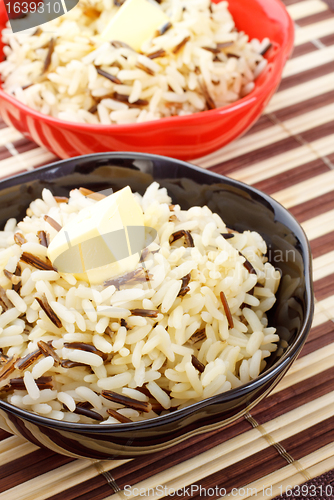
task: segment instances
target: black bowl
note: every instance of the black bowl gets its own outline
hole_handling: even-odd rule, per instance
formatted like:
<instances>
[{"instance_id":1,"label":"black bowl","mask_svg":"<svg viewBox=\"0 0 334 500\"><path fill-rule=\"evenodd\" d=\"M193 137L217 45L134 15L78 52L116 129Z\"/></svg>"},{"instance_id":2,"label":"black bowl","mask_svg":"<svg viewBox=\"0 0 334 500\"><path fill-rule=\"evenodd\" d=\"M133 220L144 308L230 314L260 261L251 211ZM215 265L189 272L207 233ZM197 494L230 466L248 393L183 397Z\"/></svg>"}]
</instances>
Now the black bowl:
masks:
<instances>
[{"instance_id":1,"label":"black bowl","mask_svg":"<svg viewBox=\"0 0 334 500\"><path fill-rule=\"evenodd\" d=\"M308 241L301 227L289 212L273 199L257 190L234 180L206 171L178 160L152 155L133 153L104 153L68 159L0 182L0 224L2 228L9 217L22 218L29 203L41 195L42 188L47 187L57 196L67 196L70 189L83 186L94 190L110 188L117 190L129 184L132 190L143 194L148 185L154 180L166 187L174 203L179 203L184 210L195 205L207 205L221 216L229 227L239 231L250 229L261 233L268 246L268 257L272 264L282 272L282 280L278 291L276 304L269 314L270 325L275 326L281 339L278 350L270 357L266 371L254 380L238 388L194 404L188 407L151 420L127 424L91 424L69 423L50 419L25 411L0 400L0 426L9 431L22 436L35 444L67 455L100 459L130 458L162 450L191 436L221 427L242 416L266 396L281 379L301 350L311 326L314 305L311 276L311 259Z\"/></svg>"}]
</instances>

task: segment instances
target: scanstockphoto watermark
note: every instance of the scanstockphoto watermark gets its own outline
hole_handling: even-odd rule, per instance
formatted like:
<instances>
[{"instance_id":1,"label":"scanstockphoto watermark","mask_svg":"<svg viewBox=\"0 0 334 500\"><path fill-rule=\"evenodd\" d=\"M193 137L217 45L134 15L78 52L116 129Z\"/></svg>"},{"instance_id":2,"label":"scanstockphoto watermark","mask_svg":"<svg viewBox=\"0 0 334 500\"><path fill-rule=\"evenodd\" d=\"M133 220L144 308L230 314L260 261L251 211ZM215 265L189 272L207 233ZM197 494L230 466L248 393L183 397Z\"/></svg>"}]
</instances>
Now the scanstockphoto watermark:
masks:
<instances>
[{"instance_id":1,"label":"scanstockphoto watermark","mask_svg":"<svg viewBox=\"0 0 334 500\"><path fill-rule=\"evenodd\" d=\"M179 489L170 488L166 485L158 485L154 488L147 488L149 489L132 487L131 485L126 485L123 492L126 497L133 497L138 496L142 497L153 498L156 496L161 496L182 497L191 497L197 495L204 497L216 497L218 496L223 497L227 495L227 492L225 488L218 486L208 488L204 488L200 485L191 484L193 485L183 487Z\"/></svg>"},{"instance_id":2,"label":"scanstockphoto watermark","mask_svg":"<svg viewBox=\"0 0 334 500\"><path fill-rule=\"evenodd\" d=\"M141 497L152 498L164 496L169 496L177 498L180 497L180 498L197 496L205 498L215 498L223 497L230 498L244 496L245 498L261 496L262 497L272 497L272 486L268 487L263 486L261 489L247 487L235 488L227 492L226 488L217 485L212 487L205 488L200 485L192 484L192 485L183 487L178 489L171 488L166 485L157 485L156 487L147 489L143 488L134 487L130 485L125 485L123 492L124 496L128 498L137 496Z\"/></svg>"},{"instance_id":3,"label":"scanstockphoto watermark","mask_svg":"<svg viewBox=\"0 0 334 500\"><path fill-rule=\"evenodd\" d=\"M126 498L141 497L152 498L166 496L179 498L198 496L204 498L234 498L238 497L246 498L257 497L270 499L276 495L285 495L292 500L297 496L310 497L317 499L325 495L329 497L334 494L334 488L331 484L319 485L312 484L276 486L276 492L273 485L263 485L258 488L245 487L233 488L227 493L226 487L216 486L205 488L200 485L193 484L176 490L165 485L157 485L156 487L147 489L143 488L134 487L130 485L126 485L122 493Z\"/></svg>"}]
</instances>

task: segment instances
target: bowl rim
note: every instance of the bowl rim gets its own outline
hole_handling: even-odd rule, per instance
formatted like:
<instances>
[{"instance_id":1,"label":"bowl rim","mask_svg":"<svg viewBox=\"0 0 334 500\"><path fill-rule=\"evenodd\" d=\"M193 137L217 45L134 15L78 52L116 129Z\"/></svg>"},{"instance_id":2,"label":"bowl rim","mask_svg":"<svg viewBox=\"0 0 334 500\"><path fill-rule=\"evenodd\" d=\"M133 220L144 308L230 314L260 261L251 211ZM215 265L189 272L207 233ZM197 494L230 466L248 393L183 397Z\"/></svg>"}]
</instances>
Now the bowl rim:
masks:
<instances>
[{"instance_id":1,"label":"bowl rim","mask_svg":"<svg viewBox=\"0 0 334 500\"><path fill-rule=\"evenodd\" d=\"M76 432L89 432L98 434L108 432L121 432L131 430L135 431L178 421L210 405L221 402L227 402L239 397L243 397L270 381L291 364L304 345L312 323L314 308L312 273L312 261L310 245L304 230L294 216L281 204L273 198L259 190L240 181L206 170L184 161L155 154L131 152L106 152L79 156L57 161L35 170L22 173L4 180L0 181L0 191L4 188L23 183L25 179L39 179L39 172L46 172L56 168L63 167L74 162L79 163L88 159L123 159L164 161L181 166L190 171L194 171L215 179L226 185L236 187L270 205L277 212L284 214L294 235L298 233L298 238L304 262L306 305L306 311L301 331L288 349L274 364L255 379L241 386L194 403L189 406L158 417L137 422L112 424L89 424L61 421L45 417L20 408L0 399L0 407L26 420L43 426L60 430L70 430Z\"/></svg>"},{"instance_id":2,"label":"bowl rim","mask_svg":"<svg viewBox=\"0 0 334 500\"><path fill-rule=\"evenodd\" d=\"M157 121L167 127L173 127L176 119L181 126L196 124L197 120L204 120L209 119L216 115L223 115L228 114L240 108L250 106L255 102L263 100L263 91L265 96L269 94L272 88L276 88L280 81L283 68L292 50L294 42L294 24L285 6L281 0L251 0L261 5L268 5L269 1L279 7L282 16L284 16L287 23L287 28L285 36L277 53L274 58L259 76L263 76L263 82L259 85L255 84L255 88L246 96L230 104L210 110L196 112L189 115L165 117L159 119L146 122L129 124L113 124L109 125L99 124L78 123L63 120L40 112L24 104L13 96L5 92L2 88L2 83L0 79L0 97L22 111L25 115L33 117L39 121L46 123L51 126L60 126L64 129L74 129L78 131L107 132L116 130L120 132L129 133L147 128L154 129ZM1 2L0 4L0 24L2 16L6 15L3 9L1 12ZM225 0L217 0L220 2Z\"/></svg>"}]
</instances>

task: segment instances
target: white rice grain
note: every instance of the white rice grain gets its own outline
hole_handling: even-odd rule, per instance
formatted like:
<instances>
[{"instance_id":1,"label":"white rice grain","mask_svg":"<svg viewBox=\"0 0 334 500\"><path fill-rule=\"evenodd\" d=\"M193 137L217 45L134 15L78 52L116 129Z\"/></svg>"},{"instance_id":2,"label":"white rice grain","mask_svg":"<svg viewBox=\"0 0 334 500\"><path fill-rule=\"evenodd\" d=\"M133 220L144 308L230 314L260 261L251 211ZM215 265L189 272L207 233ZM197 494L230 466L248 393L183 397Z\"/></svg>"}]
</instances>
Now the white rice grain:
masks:
<instances>
[{"instance_id":1,"label":"white rice grain","mask_svg":"<svg viewBox=\"0 0 334 500\"><path fill-rule=\"evenodd\" d=\"M53 367L54 363L54 359L52 356L48 356L41 360L36 363L32 370L32 375L35 380L43 375Z\"/></svg>"},{"instance_id":2,"label":"white rice grain","mask_svg":"<svg viewBox=\"0 0 334 500\"><path fill-rule=\"evenodd\" d=\"M25 386L29 396L34 400L38 400L40 395L40 391L35 381L31 372L27 371L24 374L23 379Z\"/></svg>"}]
</instances>

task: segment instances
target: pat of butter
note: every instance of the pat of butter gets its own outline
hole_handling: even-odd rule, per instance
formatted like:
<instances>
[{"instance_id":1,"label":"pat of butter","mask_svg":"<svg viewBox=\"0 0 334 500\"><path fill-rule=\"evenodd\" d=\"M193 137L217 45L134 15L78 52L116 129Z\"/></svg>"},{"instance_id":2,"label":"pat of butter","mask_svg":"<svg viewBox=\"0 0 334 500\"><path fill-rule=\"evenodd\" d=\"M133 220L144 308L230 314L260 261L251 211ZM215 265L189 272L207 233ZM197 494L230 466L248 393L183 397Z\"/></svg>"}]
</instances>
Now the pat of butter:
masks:
<instances>
[{"instance_id":1,"label":"pat of butter","mask_svg":"<svg viewBox=\"0 0 334 500\"><path fill-rule=\"evenodd\" d=\"M99 284L106 280L118 275L134 270L139 262L141 250L145 247L145 228L142 210L132 194L129 186L82 210L75 218L63 227L51 242L47 252L50 260L60 273L71 273L79 280L84 280L91 284Z\"/></svg>"},{"instance_id":2,"label":"pat of butter","mask_svg":"<svg viewBox=\"0 0 334 500\"><path fill-rule=\"evenodd\" d=\"M126 0L117 13L110 21L100 36L103 40L108 41L116 40L124 42L135 50L140 51L141 47L144 42L153 38L156 30L166 23L170 21L169 17L164 13L158 5L155 6L146 0Z\"/></svg>"}]
</instances>

